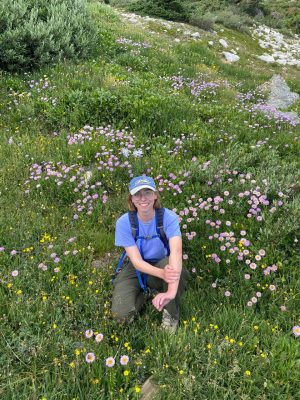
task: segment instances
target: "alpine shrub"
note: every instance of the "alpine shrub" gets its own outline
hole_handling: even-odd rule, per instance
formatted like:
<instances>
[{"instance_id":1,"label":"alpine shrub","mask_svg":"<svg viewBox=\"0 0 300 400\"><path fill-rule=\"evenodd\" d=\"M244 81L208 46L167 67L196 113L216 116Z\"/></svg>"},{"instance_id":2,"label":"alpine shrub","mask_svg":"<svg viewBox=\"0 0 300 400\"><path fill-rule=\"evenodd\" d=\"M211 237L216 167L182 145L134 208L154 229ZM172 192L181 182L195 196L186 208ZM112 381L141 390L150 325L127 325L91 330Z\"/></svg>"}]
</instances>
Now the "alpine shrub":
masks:
<instances>
[{"instance_id":1,"label":"alpine shrub","mask_svg":"<svg viewBox=\"0 0 300 400\"><path fill-rule=\"evenodd\" d=\"M180 1L174 0L139 0L128 7L132 11L138 12L145 15L149 15L167 19L177 21L183 21L183 22L188 20L184 7L180 3Z\"/></svg>"},{"instance_id":2,"label":"alpine shrub","mask_svg":"<svg viewBox=\"0 0 300 400\"><path fill-rule=\"evenodd\" d=\"M41 67L50 63L56 63L64 59L74 59L85 58L92 52L96 42L96 31L88 7L87 0L1 0L0 5L0 68L9 71L29 70Z\"/></svg>"}]
</instances>

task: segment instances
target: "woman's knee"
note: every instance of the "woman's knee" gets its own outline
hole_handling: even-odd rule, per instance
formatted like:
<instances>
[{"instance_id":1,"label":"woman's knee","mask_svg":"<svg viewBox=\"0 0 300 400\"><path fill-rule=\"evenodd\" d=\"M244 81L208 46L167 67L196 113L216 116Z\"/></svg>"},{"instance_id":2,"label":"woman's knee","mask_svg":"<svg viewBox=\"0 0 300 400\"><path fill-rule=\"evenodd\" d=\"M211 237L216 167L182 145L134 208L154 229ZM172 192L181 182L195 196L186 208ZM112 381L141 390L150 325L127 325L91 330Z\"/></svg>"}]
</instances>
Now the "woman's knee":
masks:
<instances>
[{"instance_id":1,"label":"woman's knee","mask_svg":"<svg viewBox=\"0 0 300 400\"><path fill-rule=\"evenodd\" d=\"M112 318L117 322L121 324L126 324L131 323L134 319L136 313L135 312L131 312L124 314L117 311L113 311L113 308L112 310Z\"/></svg>"},{"instance_id":2,"label":"woman's knee","mask_svg":"<svg viewBox=\"0 0 300 400\"><path fill-rule=\"evenodd\" d=\"M144 297L142 293L136 294L138 295L124 296L118 292L114 292L112 300L111 313L113 318L119 322L131 322L136 314L140 311L144 304Z\"/></svg>"}]
</instances>

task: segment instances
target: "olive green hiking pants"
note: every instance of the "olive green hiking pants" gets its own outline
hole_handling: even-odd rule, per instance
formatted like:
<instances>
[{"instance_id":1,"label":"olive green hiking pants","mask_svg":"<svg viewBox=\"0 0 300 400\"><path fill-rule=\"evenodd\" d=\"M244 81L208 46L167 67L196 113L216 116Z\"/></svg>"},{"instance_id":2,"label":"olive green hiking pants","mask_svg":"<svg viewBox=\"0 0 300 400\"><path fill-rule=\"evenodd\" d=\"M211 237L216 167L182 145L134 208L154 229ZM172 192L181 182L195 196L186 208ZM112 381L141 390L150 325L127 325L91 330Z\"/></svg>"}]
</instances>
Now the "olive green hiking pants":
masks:
<instances>
[{"instance_id":1,"label":"olive green hiking pants","mask_svg":"<svg viewBox=\"0 0 300 400\"><path fill-rule=\"evenodd\" d=\"M119 321L128 321L141 310L145 303L147 297L141 288L136 274L136 270L130 260L126 259L121 270L118 274L115 280L112 301L112 316ZM172 317L178 319L179 317L179 306L181 297L186 288L188 275L188 271L183 269L181 275L178 290L175 299L169 302L165 307ZM168 284L163 280L157 277L148 274L147 284L148 288L153 289L159 292L166 292L168 288ZM156 267L163 268L168 264L168 259L167 257L155 264L152 264Z\"/></svg>"}]
</instances>

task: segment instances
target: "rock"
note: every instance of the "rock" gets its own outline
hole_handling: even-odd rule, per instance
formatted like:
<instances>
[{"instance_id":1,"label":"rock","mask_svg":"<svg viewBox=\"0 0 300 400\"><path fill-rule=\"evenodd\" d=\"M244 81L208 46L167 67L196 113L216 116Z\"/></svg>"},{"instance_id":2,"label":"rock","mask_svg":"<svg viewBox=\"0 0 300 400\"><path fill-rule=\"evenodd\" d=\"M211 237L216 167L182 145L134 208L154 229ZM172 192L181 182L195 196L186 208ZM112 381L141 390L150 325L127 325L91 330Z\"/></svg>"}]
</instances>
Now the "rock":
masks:
<instances>
[{"instance_id":1,"label":"rock","mask_svg":"<svg viewBox=\"0 0 300 400\"><path fill-rule=\"evenodd\" d=\"M280 59L276 60L277 63L281 65L286 65L287 64L287 60L283 59Z\"/></svg>"},{"instance_id":2,"label":"rock","mask_svg":"<svg viewBox=\"0 0 300 400\"><path fill-rule=\"evenodd\" d=\"M263 56L258 57L263 60L270 63L274 62L283 65L299 65L300 59L300 45L299 36L295 35L289 36L285 36L279 32L274 29L271 29L263 25L257 28L255 27L252 31L253 38L258 38L258 42L260 46L265 49L269 48L272 53L271 55L264 54ZM279 53L280 55L281 53L280 60L276 59ZM273 57L274 61L270 58Z\"/></svg>"},{"instance_id":3,"label":"rock","mask_svg":"<svg viewBox=\"0 0 300 400\"><path fill-rule=\"evenodd\" d=\"M240 60L240 57L238 55L228 52L224 52L221 54L223 54L227 62L228 61L230 63L236 62Z\"/></svg>"},{"instance_id":4,"label":"rock","mask_svg":"<svg viewBox=\"0 0 300 400\"><path fill-rule=\"evenodd\" d=\"M223 39L220 39L219 42L224 48L228 48L229 46L227 42Z\"/></svg>"},{"instance_id":5,"label":"rock","mask_svg":"<svg viewBox=\"0 0 300 400\"><path fill-rule=\"evenodd\" d=\"M265 55L257 56L257 58L268 63L274 63L275 61L274 57L270 55L264 54Z\"/></svg>"},{"instance_id":6,"label":"rock","mask_svg":"<svg viewBox=\"0 0 300 400\"><path fill-rule=\"evenodd\" d=\"M142 395L141 399L144 400L150 400L154 398L154 397L158 392L158 388L152 381L152 377L151 377L146 380L141 389L141 393Z\"/></svg>"},{"instance_id":7,"label":"rock","mask_svg":"<svg viewBox=\"0 0 300 400\"><path fill-rule=\"evenodd\" d=\"M270 47L270 43L264 41L260 39L259 38L259 43L260 47L265 49L269 47Z\"/></svg>"},{"instance_id":8,"label":"rock","mask_svg":"<svg viewBox=\"0 0 300 400\"><path fill-rule=\"evenodd\" d=\"M286 83L284 79L279 75L274 75L271 80L270 85L270 93L266 103L279 109L287 109L297 101L300 97L298 93L292 92L289 87Z\"/></svg>"},{"instance_id":9,"label":"rock","mask_svg":"<svg viewBox=\"0 0 300 400\"><path fill-rule=\"evenodd\" d=\"M168 22L162 21L161 24L166 27L166 28L170 30L171 28L172 30L172 24Z\"/></svg>"},{"instance_id":10,"label":"rock","mask_svg":"<svg viewBox=\"0 0 300 400\"><path fill-rule=\"evenodd\" d=\"M213 46L214 44L214 42L212 41L208 41L208 45Z\"/></svg>"},{"instance_id":11,"label":"rock","mask_svg":"<svg viewBox=\"0 0 300 400\"><path fill-rule=\"evenodd\" d=\"M291 124L295 126L300 124L300 119L297 113L293 112L281 111L286 109L292 105L299 100L299 94L292 92L288 86L283 78L279 75L274 75L270 81L263 84L258 87L258 89L268 94L268 99L262 104L262 107L258 107L261 111L267 114L278 115L278 117L287 121Z\"/></svg>"},{"instance_id":12,"label":"rock","mask_svg":"<svg viewBox=\"0 0 300 400\"><path fill-rule=\"evenodd\" d=\"M300 119L297 113L295 112L285 112L284 114L292 123L296 125L300 124Z\"/></svg>"},{"instance_id":13,"label":"rock","mask_svg":"<svg viewBox=\"0 0 300 400\"><path fill-rule=\"evenodd\" d=\"M180 42L180 39L179 38L175 38L174 41L178 43Z\"/></svg>"},{"instance_id":14,"label":"rock","mask_svg":"<svg viewBox=\"0 0 300 400\"><path fill-rule=\"evenodd\" d=\"M191 38L192 37L196 39L200 38L201 36L199 32L195 32L191 34Z\"/></svg>"}]
</instances>

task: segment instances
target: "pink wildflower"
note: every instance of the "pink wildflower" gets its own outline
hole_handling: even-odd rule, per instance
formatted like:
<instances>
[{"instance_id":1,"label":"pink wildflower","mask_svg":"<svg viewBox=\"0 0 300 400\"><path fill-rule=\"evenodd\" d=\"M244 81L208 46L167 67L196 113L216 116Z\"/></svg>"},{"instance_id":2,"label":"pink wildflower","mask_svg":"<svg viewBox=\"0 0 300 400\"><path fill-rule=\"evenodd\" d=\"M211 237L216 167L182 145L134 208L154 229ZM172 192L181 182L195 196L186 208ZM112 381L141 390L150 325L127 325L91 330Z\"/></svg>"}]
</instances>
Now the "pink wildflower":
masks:
<instances>
[{"instance_id":1,"label":"pink wildflower","mask_svg":"<svg viewBox=\"0 0 300 400\"><path fill-rule=\"evenodd\" d=\"M115 364L115 359L112 357L108 357L106 360L106 366L110 368L114 366Z\"/></svg>"},{"instance_id":2,"label":"pink wildflower","mask_svg":"<svg viewBox=\"0 0 300 400\"><path fill-rule=\"evenodd\" d=\"M91 363L93 363L95 361L95 357L96 358L94 353L90 352L91 353L87 353L86 356L86 362Z\"/></svg>"},{"instance_id":3,"label":"pink wildflower","mask_svg":"<svg viewBox=\"0 0 300 400\"><path fill-rule=\"evenodd\" d=\"M127 365L129 361L129 357L126 355L122 355L124 356L121 356L120 360L120 364L123 365Z\"/></svg>"}]
</instances>

